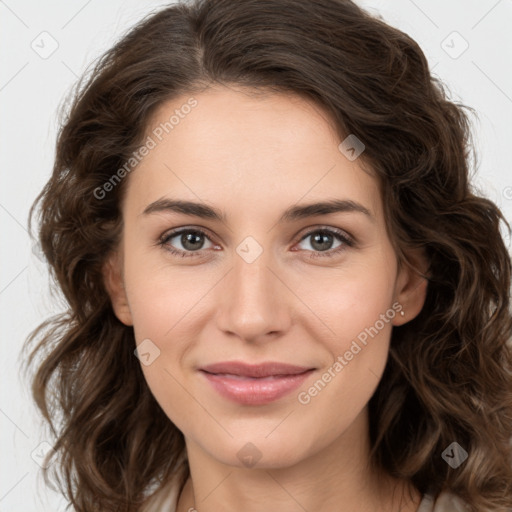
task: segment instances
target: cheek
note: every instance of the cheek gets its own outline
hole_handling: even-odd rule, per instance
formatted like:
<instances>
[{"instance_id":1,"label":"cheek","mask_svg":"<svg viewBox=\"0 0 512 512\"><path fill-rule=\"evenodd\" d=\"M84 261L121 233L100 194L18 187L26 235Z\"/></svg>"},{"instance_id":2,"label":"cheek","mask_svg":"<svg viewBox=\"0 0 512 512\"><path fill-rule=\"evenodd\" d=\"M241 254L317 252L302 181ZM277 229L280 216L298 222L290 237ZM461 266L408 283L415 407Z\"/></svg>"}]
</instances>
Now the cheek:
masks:
<instances>
[{"instance_id":1,"label":"cheek","mask_svg":"<svg viewBox=\"0 0 512 512\"><path fill-rule=\"evenodd\" d=\"M331 418L335 426L338 422L335 418L353 416L366 404L376 388L384 370L388 355L393 320L397 313L392 307L395 275L393 266L380 256L369 260L356 268L344 269L324 283L303 283L302 296L308 297L308 304L321 321L322 337L318 329L315 337L322 340L322 346L328 350L331 359L311 387L302 389L302 404L307 403L317 410L317 414Z\"/></svg>"},{"instance_id":2,"label":"cheek","mask_svg":"<svg viewBox=\"0 0 512 512\"><path fill-rule=\"evenodd\" d=\"M139 258L135 255L125 261L125 276L127 293L133 320L135 333L137 341L153 337L163 342L173 337L174 333L180 329L184 320L188 325L199 313L205 296L215 283L211 273L199 272L195 267L172 267L165 263L151 264L151 257L144 261L143 254ZM160 260L164 259L159 255Z\"/></svg>"},{"instance_id":3,"label":"cheek","mask_svg":"<svg viewBox=\"0 0 512 512\"><path fill-rule=\"evenodd\" d=\"M179 271L172 272L168 269L154 268L151 271L132 273L129 280L127 271L127 286L136 342L141 348L145 342L152 356L151 364L146 364L141 357L141 367L147 384L152 394L170 420L182 431L190 431L191 418L200 416L203 412L194 408L195 403L187 391L187 384L182 371L183 360L193 344L194 336L193 332L199 323L200 301L205 291L197 287Z\"/></svg>"},{"instance_id":4,"label":"cheek","mask_svg":"<svg viewBox=\"0 0 512 512\"><path fill-rule=\"evenodd\" d=\"M295 277L294 290L307 306L319 325L315 337L321 337L321 332L325 332L323 339L327 340L332 352L338 353L362 332L371 327L380 319L383 314L392 319L395 313L391 306L393 301L394 285L396 277L392 259L387 253L376 251L359 260L355 259L337 269L333 268L326 268L324 273L306 274ZM386 321L385 327L379 321L378 328L389 336L390 326Z\"/></svg>"}]
</instances>

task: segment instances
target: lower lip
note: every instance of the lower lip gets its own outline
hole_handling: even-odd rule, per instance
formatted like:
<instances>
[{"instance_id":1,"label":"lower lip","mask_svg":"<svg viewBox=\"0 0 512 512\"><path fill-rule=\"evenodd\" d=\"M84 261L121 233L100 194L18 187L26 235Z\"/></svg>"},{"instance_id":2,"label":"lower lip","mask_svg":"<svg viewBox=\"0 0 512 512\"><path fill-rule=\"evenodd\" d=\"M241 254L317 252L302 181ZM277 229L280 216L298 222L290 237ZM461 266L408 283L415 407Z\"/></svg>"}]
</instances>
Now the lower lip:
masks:
<instances>
[{"instance_id":1,"label":"lower lip","mask_svg":"<svg viewBox=\"0 0 512 512\"><path fill-rule=\"evenodd\" d=\"M222 374L213 374L202 371L203 374L218 393L227 398L238 403L248 405L263 405L273 402L290 393L301 385L309 376L315 370L310 370L300 374L260 378L239 377Z\"/></svg>"}]
</instances>

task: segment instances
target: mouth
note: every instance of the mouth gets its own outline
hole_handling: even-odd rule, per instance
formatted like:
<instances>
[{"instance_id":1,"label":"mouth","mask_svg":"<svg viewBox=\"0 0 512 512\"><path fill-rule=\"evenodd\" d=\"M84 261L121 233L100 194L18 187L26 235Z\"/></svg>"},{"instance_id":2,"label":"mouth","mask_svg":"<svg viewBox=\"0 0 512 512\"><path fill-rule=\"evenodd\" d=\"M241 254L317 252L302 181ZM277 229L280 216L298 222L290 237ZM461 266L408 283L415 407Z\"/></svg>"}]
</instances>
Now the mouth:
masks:
<instances>
[{"instance_id":1,"label":"mouth","mask_svg":"<svg viewBox=\"0 0 512 512\"><path fill-rule=\"evenodd\" d=\"M202 367L198 370L221 396L237 403L247 405L264 405L275 401L290 393L304 382L315 369L310 367L298 366L275 362L269 362L256 365L252 365L236 361L230 362L218 363Z\"/></svg>"}]
</instances>

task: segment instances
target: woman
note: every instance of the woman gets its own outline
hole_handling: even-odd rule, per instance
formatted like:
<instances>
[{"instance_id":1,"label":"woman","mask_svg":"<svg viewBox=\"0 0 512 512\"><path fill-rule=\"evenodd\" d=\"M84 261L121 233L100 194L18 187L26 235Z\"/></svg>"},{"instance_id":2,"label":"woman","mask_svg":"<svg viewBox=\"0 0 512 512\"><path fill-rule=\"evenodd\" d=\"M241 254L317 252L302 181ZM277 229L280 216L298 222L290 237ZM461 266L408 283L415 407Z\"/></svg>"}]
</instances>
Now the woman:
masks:
<instances>
[{"instance_id":1,"label":"woman","mask_svg":"<svg viewBox=\"0 0 512 512\"><path fill-rule=\"evenodd\" d=\"M499 227L504 218L494 203L473 193L469 181L470 125L463 108L447 100L441 84L431 77L423 52L408 36L366 13L349 0L201 0L173 5L143 20L101 59L78 92L59 135L54 173L31 209L40 204L39 238L53 275L70 305L68 314L50 320L31 333L28 344L41 337L28 360L31 366L42 355L33 382L34 399L56 435L55 451L62 490L77 511L296 511L503 511L512 507L512 356L508 341L512 324L509 307L510 261Z\"/></svg>"}]
</instances>

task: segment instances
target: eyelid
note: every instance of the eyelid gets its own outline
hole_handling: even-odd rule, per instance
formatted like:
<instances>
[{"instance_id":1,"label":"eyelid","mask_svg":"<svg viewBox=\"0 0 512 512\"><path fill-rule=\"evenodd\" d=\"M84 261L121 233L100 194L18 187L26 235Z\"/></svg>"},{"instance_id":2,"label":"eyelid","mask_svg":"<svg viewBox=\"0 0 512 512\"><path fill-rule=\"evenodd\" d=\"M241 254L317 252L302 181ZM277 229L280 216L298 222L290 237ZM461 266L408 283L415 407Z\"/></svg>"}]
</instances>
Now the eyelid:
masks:
<instances>
[{"instance_id":1,"label":"eyelid","mask_svg":"<svg viewBox=\"0 0 512 512\"><path fill-rule=\"evenodd\" d=\"M333 226L323 225L316 225L307 227L299 239L300 242L305 238L313 233L320 232L326 232L337 235L346 240L354 244L355 244L355 238L343 229L337 228Z\"/></svg>"}]
</instances>

